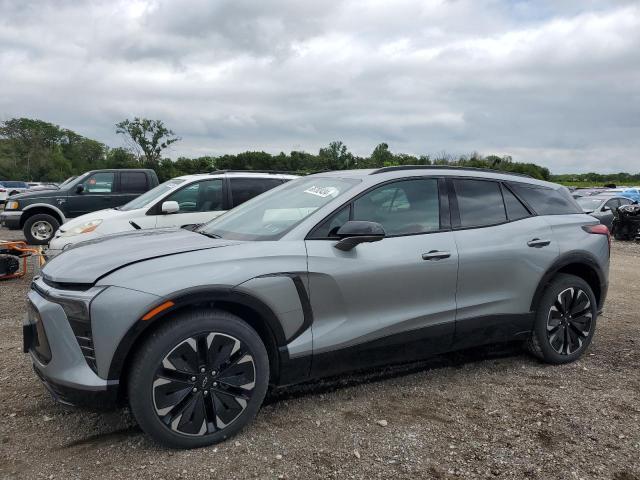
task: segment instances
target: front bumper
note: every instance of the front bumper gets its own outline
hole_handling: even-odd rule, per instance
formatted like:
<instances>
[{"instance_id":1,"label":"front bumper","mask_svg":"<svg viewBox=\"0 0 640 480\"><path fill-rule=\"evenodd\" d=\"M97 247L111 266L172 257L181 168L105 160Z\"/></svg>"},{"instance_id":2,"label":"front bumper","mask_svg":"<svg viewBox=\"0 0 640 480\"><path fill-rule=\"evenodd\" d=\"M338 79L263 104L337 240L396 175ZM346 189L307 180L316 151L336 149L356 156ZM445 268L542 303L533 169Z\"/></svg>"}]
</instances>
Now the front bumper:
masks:
<instances>
[{"instance_id":1,"label":"front bumper","mask_svg":"<svg viewBox=\"0 0 640 480\"><path fill-rule=\"evenodd\" d=\"M10 229L20 229L20 220L23 212L19 210L15 211L11 210L9 211L3 211L0 215L0 224L1 224Z\"/></svg>"},{"instance_id":2,"label":"front bumper","mask_svg":"<svg viewBox=\"0 0 640 480\"><path fill-rule=\"evenodd\" d=\"M32 307L23 322L24 352L30 354L35 371L56 400L66 404L104 409L117 406L119 380L106 380L100 377L90 368L62 307L58 304L50 301L35 290L30 290L28 297ZM40 345L47 345L44 349Z\"/></svg>"}]
</instances>

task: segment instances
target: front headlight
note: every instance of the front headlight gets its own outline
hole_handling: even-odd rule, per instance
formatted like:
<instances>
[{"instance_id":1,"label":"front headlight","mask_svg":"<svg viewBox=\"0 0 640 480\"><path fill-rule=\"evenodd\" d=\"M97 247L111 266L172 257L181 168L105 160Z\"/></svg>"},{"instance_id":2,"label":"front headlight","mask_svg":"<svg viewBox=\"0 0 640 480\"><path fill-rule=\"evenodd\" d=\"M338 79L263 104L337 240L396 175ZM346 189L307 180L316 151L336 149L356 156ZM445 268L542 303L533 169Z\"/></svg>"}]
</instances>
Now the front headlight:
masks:
<instances>
[{"instance_id":1,"label":"front headlight","mask_svg":"<svg viewBox=\"0 0 640 480\"><path fill-rule=\"evenodd\" d=\"M5 210L18 210L19 208L19 202L17 201L8 201L5 206Z\"/></svg>"},{"instance_id":2,"label":"front headlight","mask_svg":"<svg viewBox=\"0 0 640 480\"><path fill-rule=\"evenodd\" d=\"M94 231L102 222L102 219L97 219L85 223L78 226L65 231L61 235L61 237L67 237L85 233L89 233Z\"/></svg>"}]
</instances>

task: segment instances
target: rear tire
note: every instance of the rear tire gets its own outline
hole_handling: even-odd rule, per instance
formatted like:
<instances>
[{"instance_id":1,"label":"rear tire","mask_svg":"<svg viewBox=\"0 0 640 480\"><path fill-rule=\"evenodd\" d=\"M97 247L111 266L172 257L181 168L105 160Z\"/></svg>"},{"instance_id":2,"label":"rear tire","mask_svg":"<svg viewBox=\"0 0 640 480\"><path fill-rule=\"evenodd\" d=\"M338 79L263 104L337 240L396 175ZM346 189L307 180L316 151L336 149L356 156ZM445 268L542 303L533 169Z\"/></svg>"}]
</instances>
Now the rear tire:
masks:
<instances>
[{"instance_id":1,"label":"rear tire","mask_svg":"<svg viewBox=\"0 0 640 480\"><path fill-rule=\"evenodd\" d=\"M590 286L582 279L574 275L558 274L549 284L537 305L535 317L534 329L527 343L527 348L533 355L550 364L563 364L577 360L584 352L592 341L595 331L598 311L596 298Z\"/></svg>"},{"instance_id":2,"label":"rear tire","mask_svg":"<svg viewBox=\"0 0 640 480\"><path fill-rule=\"evenodd\" d=\"M196 448L220 442L234 435L255 417L266 394L269 378L269 359L264 345L257 333L240 318L222 310L195 310L178 314L151 334L135 355L127 387L131 410L142 429L159 443L172 448Z\"/></svg>"},{"instance_id":3,"label":"rear tire","mask_svg":"<svg viewBox=\"0 0 640 480\"><path fill-rule=\"evenodd\" d=\"M27 242L32 245L45 245L49 243L60 226L60 225L57 219L51 215L47 214L36 214L29 217L25 222L23 228L23 232Z\"/></svg>"}]
</instances>

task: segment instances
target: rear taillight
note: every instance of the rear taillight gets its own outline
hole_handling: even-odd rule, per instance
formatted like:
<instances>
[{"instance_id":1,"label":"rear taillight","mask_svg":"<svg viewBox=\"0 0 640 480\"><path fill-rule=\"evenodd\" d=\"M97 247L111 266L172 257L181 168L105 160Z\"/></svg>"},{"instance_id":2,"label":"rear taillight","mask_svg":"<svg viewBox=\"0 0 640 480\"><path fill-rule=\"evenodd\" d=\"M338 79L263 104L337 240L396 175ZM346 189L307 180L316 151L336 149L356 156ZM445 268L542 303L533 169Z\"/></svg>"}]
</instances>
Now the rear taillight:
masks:
<instances>
[{"instance_id":1,"label":"rear taillight","mask_svg":"<svg viewBox=\"0 0 640 480\"><path fill-rule=\"evenodd\" d=\"M0 193L4 193L8 190L3 189L0 189Z\"/></svg>"},{"instance_id":2,"label":"rear taillight","mask_svg":"<svg viewBox=\"0 0 640 480\"><path fill-rule=\"evenodd\" d=\"M595 225L590 225L582 226L582 229L588 233L593 234L606 235L608 240L609 248L611 244L611 239L610 232L607 226L602 224L597 224Z\"/></svg>"}]
</instances>

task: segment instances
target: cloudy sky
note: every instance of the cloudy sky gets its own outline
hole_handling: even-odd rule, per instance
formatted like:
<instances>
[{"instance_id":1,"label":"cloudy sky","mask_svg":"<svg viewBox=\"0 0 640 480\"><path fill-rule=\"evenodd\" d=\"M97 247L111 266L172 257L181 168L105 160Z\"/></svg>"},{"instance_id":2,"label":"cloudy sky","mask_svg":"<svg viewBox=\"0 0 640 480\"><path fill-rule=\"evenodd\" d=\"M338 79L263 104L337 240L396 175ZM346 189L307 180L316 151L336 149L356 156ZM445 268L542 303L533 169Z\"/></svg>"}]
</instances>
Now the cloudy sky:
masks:
<instances>
[{"instance_id":1,"label":"cloudy sky","mask_svg":"<svg viewBox=\"0 0 640 480\"><path fill-rule=\"evenodd\" d=\"M162 119L183 138L168 154L173 157L207 155L258 149L273 152L296 150L314 151L334 140L343 140L354 153L366 155L380 142L386 141L394 152L421 154L481 152L513 155L514 160L542 163L558 173L573 171L640 171L640 1L587 0L301 0L77 1L0 0L0 120L24 115L53 122L116 147L124 144L115 134L114 123L127 117L140 116Z\"/></svg>"}]
</instances>

